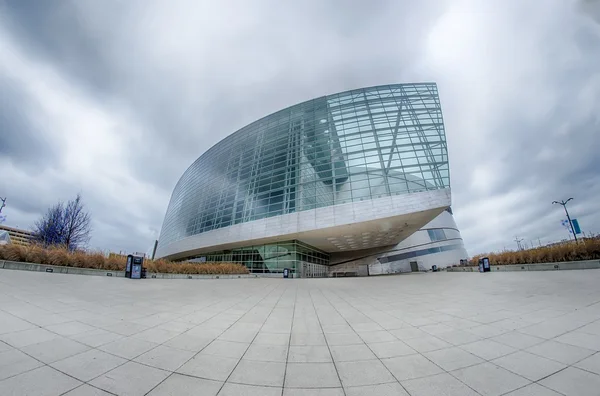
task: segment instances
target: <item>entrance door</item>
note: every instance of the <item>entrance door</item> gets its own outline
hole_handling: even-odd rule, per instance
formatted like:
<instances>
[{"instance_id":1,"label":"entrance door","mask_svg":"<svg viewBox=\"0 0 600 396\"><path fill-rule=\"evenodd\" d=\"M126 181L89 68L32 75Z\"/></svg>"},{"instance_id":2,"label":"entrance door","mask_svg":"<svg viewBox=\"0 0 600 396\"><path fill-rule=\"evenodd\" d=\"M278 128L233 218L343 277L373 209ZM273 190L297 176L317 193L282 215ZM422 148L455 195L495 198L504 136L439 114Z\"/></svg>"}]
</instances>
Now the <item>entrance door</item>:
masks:
<instances>
[{"instance_id":1,"label":"entrance door","mask_svg":"<svg viewBox=\"0 0 600 396\"><path fill-rule=\"evenodd\" d=\"M410 262L411 270L411 272L418 272L418 263L413 261L414 262Z\"/></svg>"}]
</instances>

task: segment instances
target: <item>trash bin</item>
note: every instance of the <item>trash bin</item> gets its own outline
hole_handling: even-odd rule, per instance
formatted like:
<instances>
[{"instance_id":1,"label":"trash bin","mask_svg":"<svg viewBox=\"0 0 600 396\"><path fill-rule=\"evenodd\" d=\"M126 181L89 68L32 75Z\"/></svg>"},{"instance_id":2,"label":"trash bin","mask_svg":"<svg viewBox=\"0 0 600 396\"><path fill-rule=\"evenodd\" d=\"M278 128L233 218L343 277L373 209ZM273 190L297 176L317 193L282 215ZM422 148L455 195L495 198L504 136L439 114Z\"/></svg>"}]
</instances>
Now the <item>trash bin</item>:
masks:
<instances>
[{"instance_id":1,"label":"trash bin","mask_svg":"<svg viewBox=\"0 0 600 396\"><path fill-rule=\"evenodd\" d=\"M283 278L288 278L289 276L289 270L288 268L284 268L283 273Z\"/></svg>"},{"instance_id":2,"label":"trash bin","mask_svg":"<svg viewBox=\"0 0 600 396\"><path fill-rule=\"evenodd\" d=\"M490 258L484 257L482 258L480 258L478 263L479 265L479 272L490 272L491 270L489 259Z\"/></svg>"},{"instance_id":3,"label":"trash bin","mask_svg":"<svg viewBox=\"0 0 600 396\"><path fill-rule=\"evenodd\" d=\"M437 265L432 265L432 272L437 272L438 270Z\"/></svg>"},{"instance_id":4,"label":"trash bin","mask_svg":"<svg viewBox=\"0 0 600 396\"><path fill-rule=\"evenodd\" d=\"M130 277L132 279L140 279L142 278L143 258L144 257L136 256L132 256L131 272Z\"/></svg>"},{"instance_id":5,"label":"trash bin","mask_svg":"<svg viewBox=\"0 0 600 396\"><path fill-rule=\"evenodd\" d=\"M483 261L484 272L490 272L491 270L490 261L489 263L489 258L485 257L484 256Z\"/></svg>"}]
</instances>

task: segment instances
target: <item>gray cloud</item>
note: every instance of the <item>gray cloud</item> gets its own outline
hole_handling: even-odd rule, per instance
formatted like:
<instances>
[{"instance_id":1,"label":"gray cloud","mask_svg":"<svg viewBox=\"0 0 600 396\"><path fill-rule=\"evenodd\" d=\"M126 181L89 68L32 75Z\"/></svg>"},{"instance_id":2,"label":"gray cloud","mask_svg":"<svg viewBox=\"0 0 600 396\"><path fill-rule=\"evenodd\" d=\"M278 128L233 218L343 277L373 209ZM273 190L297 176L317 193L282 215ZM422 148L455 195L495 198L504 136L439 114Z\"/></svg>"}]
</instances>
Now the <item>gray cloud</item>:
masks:
<instances>
[{"instance_id":1,"label":"gray cloud","mask_svg":"<svg viewBox=\"0 0 600 396\"><path fill-rule=\"evenodd\" d=\"M286 4L274 1L224 3L141 1L123 2L65 1L51 4L29 1L0 1L0 57L9 59L0 68L3 98L1 104L0 165L5 171L0 181L0 193L12 198L8 221L30 222L50 203L82 192L94 217L93 247L144 251L157 236L172 189L184 170L204 151L230 133L264 115L309 98L363 86L406 81L438 81L449 143L455 215L470 254L508 247L516 234L530 240L553 241L567 236L559 225L562 214L550 201L574 195L572 210L587 231L600 232L597 202L600 163L597 159L600 95L599 53L600 27L595 21L598 7L591 1L567 2L556 0L489 2L437 0L416 3L407 1L311 1Z\"/></svg>"}]
</instances>

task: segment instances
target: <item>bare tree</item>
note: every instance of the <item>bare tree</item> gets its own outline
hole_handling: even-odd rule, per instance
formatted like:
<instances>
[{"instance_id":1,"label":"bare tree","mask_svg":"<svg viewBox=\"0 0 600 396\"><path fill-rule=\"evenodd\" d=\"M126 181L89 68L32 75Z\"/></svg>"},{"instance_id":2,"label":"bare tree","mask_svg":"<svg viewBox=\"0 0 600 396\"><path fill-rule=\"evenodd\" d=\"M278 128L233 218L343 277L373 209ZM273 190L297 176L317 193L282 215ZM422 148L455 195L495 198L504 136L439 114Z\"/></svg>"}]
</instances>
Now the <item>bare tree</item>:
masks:
<instances>
[{"instance_id":1,"label":"bare tree","mask_svg":"<svg viewBox=\"0 0 600 396\"><path fill-rule=\"evenodd\" d=\"M46 246L57 245L61 245L71 250L83 247L87 244L90 238L91 228L91 218L88 212L85 212L80 193L74 200L68 201L66 205L60 202L48 209L45 215L34 224L34 237L36 241Z\"/></svg>"}]
</instances>

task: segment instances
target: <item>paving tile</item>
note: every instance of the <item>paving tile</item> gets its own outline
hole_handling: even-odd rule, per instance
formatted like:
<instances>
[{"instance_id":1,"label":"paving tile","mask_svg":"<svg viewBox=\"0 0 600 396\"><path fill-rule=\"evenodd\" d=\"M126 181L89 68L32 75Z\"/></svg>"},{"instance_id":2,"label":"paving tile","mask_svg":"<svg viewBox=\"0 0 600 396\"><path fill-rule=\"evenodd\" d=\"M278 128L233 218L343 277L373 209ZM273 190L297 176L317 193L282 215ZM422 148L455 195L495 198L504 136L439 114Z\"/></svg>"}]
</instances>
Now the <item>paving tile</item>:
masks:
<instances>
[{"instance_id":1,"label":"paving tile","mask_svg":"<svg viewBox=\"0 0 600 396\"><path fill-rule=\"evenodd\" d=\"M11 333L7 333L0 335L0 340L12 346L17 348L21 348L26 346L43 342L51 340L58 337L58 335L45 329L38 327L35 328Z\"/></svg>"},{"instance_id":2,"label":"paving tile","mask_svg":"<svg viewBox=\"0 0 600 396\"><path fill-rule=\"evenodd\" d=\"M231 358L221 357L213 355L197 355L177 370L178 373L219 381L225 381L229 376L237 364L239 360Z\"/></svg>"},{"instance_id":3,"label":"paving tile","mask_svg":"<svg viewBox=\"0 0 600 396\"><path fill-rule=\"evenodd\" d=\"M44 364L16 349L5 351L0 353L0 381L6 378L14 376L34 369L43 365Z\"/></svg>"},{"instance_id":4,"label":"paving tile","mask_svg":"<svg viewBox=\"0 0 600 396\"><path fill-rule=\"evenodd\" d=\"M397 340L397 338L388 331L383 330L381 331L377 331L359 332L358 334L363 341L367 343L371 343L388 342Z\"/></svg>"},{"instance_id":5,"label":"paving tile","mask_svg":"<svg viewBox=\"0 0 600 396\"><path fill-rule=\"evenodd\" d=\"M97 348L101 350L127 359L132 359L158 346L158 344L129 337L125 337L99 347Z\"/></svg>"},{"instance_id":6,"label":"paving tile","mask_svg":"<svg viewBox=\"0 0 600 396\"><path fill-rule=\"evenodd\" d=\"M381 362L376 360L368 360L370 361L348 362L341 362L336 364L336 366L344 388L352 386L370 385L379 384L390 382L396 382L396 380Z\"/></svg>"},{"instance_id":7,"label":"paving tile","mask_svg":"<svg viewBox=\"0 0 600 396\"><path fill-rule=\"evenodd\" d=\"M213 340L212 338L204 337L188 334L181 334L171 339L164 343L164 345L176 348L195 352L199 352L212 342Z\"/></svg>"},{"instance_id":8,"label":"paving tile","mask_svg":"<svg viewBox=\"0 0 600 396\"><path fill-rule=\"evenodd\" d=\"M168 371L174 371L185 363L196 354L194 352L182 350L162 345L159 346L141 355L134 359L137 362Z\"/></svg>"},{"instance_id":9,"label":"paving tile","mask_svg":"<svg viewBox=\"0 0 600 396\"><path fill-rule=\"evenodd\" d=\"M266 345L287 346L290 341L290 334L288 333L283 334L279 333L269 333L260 331L257 335L252 344L261 345Z\"/></svg>"},{"instance_id":10,"label":"paving tile","mask_svg":"<svg viewBox=\"0 0 600 396\"><path fill-rule=\"evenodd\" d=\"M375 395L380 396L410 396L401 385L396 382L392 383L387 383L383 384L362 386L354 387L349 387L345 388L346 396L371 396Z\"/></svg>"},{"instance_id":11,"label":"paving tile","mask_svg":"<svg viewBox=\"0 0 600 396\"><path fill-rule=\"evenodd\" d=\"M355 361L368 360L372 360L377 359L376 355L365 344L359 345L348 345L330 346L332 358L337 362Z\"/></svg>"},{"instance_id":12,"label":"paving tile","mask_svg":"<svg viewBox=\"0 0 600 396\"><path fill-rule=\"evenodd\" d=\"M329 388L342 387L334 365L331 363L288 363L285 378L285 388Z\"/></svg>"},{"instance_id":13,"label":"paving tile","mask_svg":"<svg viewBox=\"0 0 600 396\"><path fill-rule=\"evenodd\" d=\"M505 394L505 396L561 396L561 394L542 386L535 383L526 386L512 392Z\"/></svg>"},{"instance_id":14,"label":"paving tile","mask_svg":"<svg viewBox=\"0 0 600 396\"><path fill-rule=\"evenodd\" d=\"M23 396L27 395L38 396L55 396L60 395L82 384L82 383L48 366L44 366L4 380L0 382L0 395L5 396Z\"/></svg>"},{"instance_id":15,"label":"paving tile","mask_svg":"<svg viewBox=\"0 0 600 396\"><path fill-rule=\"evenodd\" d=\"M398 381L428 376L441 373L443 370L423 356L419 354L411 355L386 359L381 360L383 363Z\"/></svg>"},{"instance_id":16,"label":"paving tile","mask_svg":"<svg viewBox=\"0 0 600 396\"><path fill-rule=\"evenodd\" d=\"M595 351L550 340L540 344L535 345L525 350L527 352L553 360L570 365L583 359L595 353L593 352Z\"/></svg>"},{"instance_id":17,"label":"paving tile","mask_svg":"<svg viewBox=\"0 0 600 396\"><path fill-rule=\"evenodd\" d=\"M48 326L44 327L48 330L63 336L71 336L95 330L96 328L92 326L76 321L70 321L72 322L67 322Z\"/></svg>"},{"instance_id":18,"label":"paving tile","mask_svg":"<svg viewBox=\"0 0 600 396\"><path fill-rule=\"evenodd\" d=\"M81 343L95 348L109 343L125 337L119 334L112 333L102 329L96 329L91 331L68 337L73 340Z\"/></svg>"},{"instance_id":19,"label":"paving tile","mask_svg":"<svg viewBox=\"0 0 600 396\"><path fill-rule=\"evenodd\" d=\"M230 383L228 381L224 386L218 395L221 396L281 396L282 392L282 388L276 387L269 387L250 385Z\"/></svg>"},{"instance_id":20,"label":"paving tile","mask_svg":"<svg viewBox=\"0 0 600 396\"><path fill-rule=\"evenodd\" d=\"M447 373L440 374L422 378L401 381L401 383L411 396L478 396L478 394L470 388L452 376Z\"/></svg>"},{"instance_id":21,"label":"paving tile","mask_svg":"<svg viewBox=\"0 0 600 396\"><path fill-rule=\"evenodd\" d=\"M530 347L534 345L540 344L546 341L545 339L525 334L516 331L512 331L492 338L492 340L512 347L518 349L525 349Z\"/></svg>"},{"instance_id":22,"label":"paving tile","mask_svg":"<svg viewBox=\"0 0 600 396\"><path fill-rule=\"evenodd\" d=\"M302 333L292 332L291 336L290 345L294 346L315 345L327 345L325 337L322 333Z\"/></svg>"},{"instance_id":23,"label":"paving tile","mask_svg":"<svg viewBox=\"0 0 600 396\"><path fill-rule=\"evenodd\" d=\"M14 332L21 331L38 328L39 327L13 315L7 314L9 313L0 312L0 334L10 333Z\"/></svg>"},{"instance_id":24,"label":"paving tile","mask_svg":"<svg viewBox=\"0 0 600 396\"><path fill-rule=\"evenodd\" d=\"M56 362L51 364L51 366L62 372L85 382L89 381L96 377L109 371L125 363L125 359L94 349L93 349Z\"/></svg>"},{"instance_id":25,"label":"paving tile","mask_svg":"<svg viewBox=\"0 0 600 396\"><path fill-rule=\"evenodd\" d=\"M600 353L596 353L596 354L587 358L582 360L575 364L576 367L589 371L593 372L600 375Z\"/></svg>"},{"instance_id":26,"label":"paving tile","mask_svg":"<svg viewBox=\"0 0 600 396\"><path fill-rule=\"evenodd\" d=\"M250 360L258 361L279 362L286 362L288 351L288 346L268 345L262 345L252 344L248 349L245 354L243 359Z\"/></svg>"},{"instance_id":27,"label":"paving tile","mask_svg":"<svg viewBox=\"0 0 600 396\"><path fill-rule=\"evenodd\" d=\"M154 343L159 344L163 343L171 339L180 334L179 332L171 331L158 328L151 328L132 335L132 337L145 341Z\"/></svg>"},{"instance_id":28,"label":"paving tile","mask_svg":"<svg viewBox=\"0 0 600 396\"><path fill-rule=\"evenodd\" d=\"M457 329L452 330L436 334L436 337L453 345L461 345L474 342L480 339L480 337L466 331Z\"/></svg>"},{"instance_id":29,"label":"paving tile","mask_svg":"<svg viewBox=\"0 0 600 396\"><path fill-rule=\"evenodd\" d=\"M578 331L586 333L593 335L600 336L600 321L596 321L594 322L586 325L578 329Z\"/></svg>"},{"instance_id":30,"label":"paving tile","mask_svg":"<svg viewBox=\"0 0 600 396\"><path fill-rule=\"evenodd\" d=\"M249 346L247 343L224 341L217 339L207 346L202 350L201 354L206 354L239 359L244 355Z\"/></svg>"},{"instance_id":31,"label":"paving tile","mask_svg":"<svg viewBox=\"0 0 600 396\"><path fill-rule=\"evenodd\" d=\"M267 386L283 386L286 367L286 363L272 362L260 362L242 359L236 367L228 380L230 382L245 384Z\"/></svg>"},{"instance_id":32,"label":"paving tile","mask_svg":"<svg viewBox=\"0 0 600 396\"><path fill-rule=\"evenodd\" d=\"M446 342L436 337L430 335L420 338L415 338L404 340L404 341L408 346L421 353L432 351L440 349L447 348L452 346L452 344Z\"/></svg>"},{"instance_id":33,"label":"paving tile","mask_svg":"<svg viewBox=\"0 0 600 396\"><path fill-rule=\"evenodd\" d=\"M82 384L82 385L70 391L62 396L112 396L111 394L100 389L91 386L86 384Z\"/></svg>"},{"instance_id":34,"label":"paving tile","mask_svg":"<svg viewBox=\"0 0 600 396\"><path fill-rule=\"evenodd\" d=\"M284 388L283 392L283 396L344 396L344 392L342 388L323 388L319 389L315 388L311 389L303 388Z\"/></svg>"},{"instance_id":35,"label":"paving tile","mask_svg":"<svg viewBox=\"0 0 600 396\"><path fill-rule=\"evenodd\" d=\"M478 365L469 367L451 372L452 375L480 394L485 395L501 395L522 387L530 383L530 381L522 377L512 373L498 366L491 363L483 363Z\"/></svg>"},{"instance_id":36,"label":"paving tile","mask_svg":"<svg viewBox=\"0 0 600 396\"><path fill-rule=\"evenodd\" d=\"M485 360L490 360L518 351L514 348L491 340L481 340L473 343L461 345L460 348L465 350L468 352Z\"/></svg>"},{"instance_id":37,"label":"paving tile","mask_svg":"<svg viewBox=\"0 0 600 396\"><path fill-rule=\"evenodd\" d=\"M90 349L90 347L80 343L62 337L58 337L53 339L21 348L22 351L45 363L51 363L85 351Z\"/></svg>"},{"instance_id":38,"label":"paving tile","mask_svg":"<svg viewBox=\"0 0 600 396\"><path fill-rule=\"evenodd\" d=\"M599 336L586 333L579 331L575 331L562 335L556 338L555 341L584 348L589 349L596 351L600 351L600 338Z\"/></svg>"},{"instance_id":39,"label":"paving tile","mask_svg":"<svg viewBox=\"0 0 600 396\"><path fill-rule=\"evenodd\" d=\"M374 352L376 356L382 359L385 358L389 358L393 357L404 356L417 353L416 351L401 341L393 341L389 342L369 344L369 348Z\"/></svg>"},{"instance_id":40,"label":"paving tile","mask_svg":"<svg viewBox=\"0 0 600 396\"><path fill-rule=\"evenodd\" d=\"M287 360L288 362L301 363L325 363L332 362L332 357L329 348L325 345L317 345L297 346L291 345L289 348L289 352Z\"/></svg>"},{"instance_id":41,"label":"paving tile","mask_svg":"<svg viewBox=\"0 0 600 396\"><path fill-rule=\"evenodd\" d=\"M223 382L214 381L193 377L178 374L174 373L162 382L151 391L147 396L216 396L223 385Z\"/></svg>"},{"instance_id":42,"label":"paving tile","mask_svg":"<svg viewBox=\"0 0 600 396\"><path fill-rule=\"evenodd\" d=\"M485 324L465 329L465 331L474 335L475 336L483 338L495 337L506 333L510 332L510 330Z\"/></svg>"},{"instance_id":43,"label":"paving tile","mask_svg":"<svg viewBox=\"0 0 600 396\"><path fill-rule=\"evenodd\" d=\"M176 321L167 322L157 326L157 328L165 330L174 332L178 334L181 334L194 327L195 327L195 325L191 323L175 320Z\"/></svg>"},{"instance_id":44,"label":"paving tile","mask_svg":"<svg viewBox=\"0 0 600 396\"><path fill-rule=\"evenodd\" d=\"M532 381L537 381L565 368L565 364L551 360L522 351L519 351L512 354L501 357L492 361L495 364Z\"/></svg>"},{"instance_id":45,"label":"paving tile","mask_svg":"<svg viewBox=\"0 0 600 396\"><path fill-rule=\"evenodd\" d=\"M126 336L130 336L141 332L147 329L147 326L128 321L117 321L116 323L103 326L98 326L108 331Z\"/></svg>"},{"instance_id":46,"label":"paving tile","mask_svg":"<svg viewBox=\"0 0 600 396\"><path fill-rule=\"evenodd\" d=\"M437 365L446 371L451 371L481 363L484 361L482 359L464 350L457 347L453 347L425 353L423 355Z\"/></svg>"},{"instance_id":47,"label":"paving tile","mask_svg":"<svg viewBox=\"0 0 600 396\"><path fill-rule=\"evenodd\" d=\"M147 393L166 378L171 373L130 361L119 367L110 371L91 381L90 385L94 386L114 394L133 396L141 396Z\"/></svg>"},{"instance_id":48,"label":"paving tile","mask_svg":"<svg viewBox=\"0 0 600 396\"><path fill-rule=\"evenodd\" d=\"M415 327L406 327L404 328L398 329L390 331L395 337L401 340L406 340L414 338L420 338L428 335L429 334Z\"/></svg>"},{"instance_id":49,"label":"paving tile","mask_svg":"<svg viewBox=\"0 0 600 396\"><path fill-rule=\"evenodd\" d=\"M349 345L353 345L364 344L363 340L355 333L330 333L326 335L327 342L330 346Z\"/></svg>"},{"instance_id":50,"label":"paving tile","mask_svg":"<svg viewBox=\"0 0 600 396\"><path fill-rule=\"evenodd\" d=\"M569 367L540 381L539 384L563 394L567 396L597 396L600 388L600 376L574 367Z\"/></svg>"},{"instance_id":51,"label":"paving tile","mask_svg":"<svg viewBox=\"0 0 600 396\"><path fill-rule=\"evenodd\" d=\"M351 326L354 331L359 333L362 332L380 331L384 330L378 323L372 322L365 322L363 323L359 323L351 324Z\"/></svg>"},{"instance_id":52,"label":"paving tile","mask_svg":"<svg viewBox=\"0 0 600 396\"><path fill-rule=\"evenodd\" d=\"M225 331L222 335L219 336L219 339L225 341L230 341L244 343L251 343L257 334L256 331L241 329L236 329L234 330L230 329Z\"/></svg>"}]
</instances>

